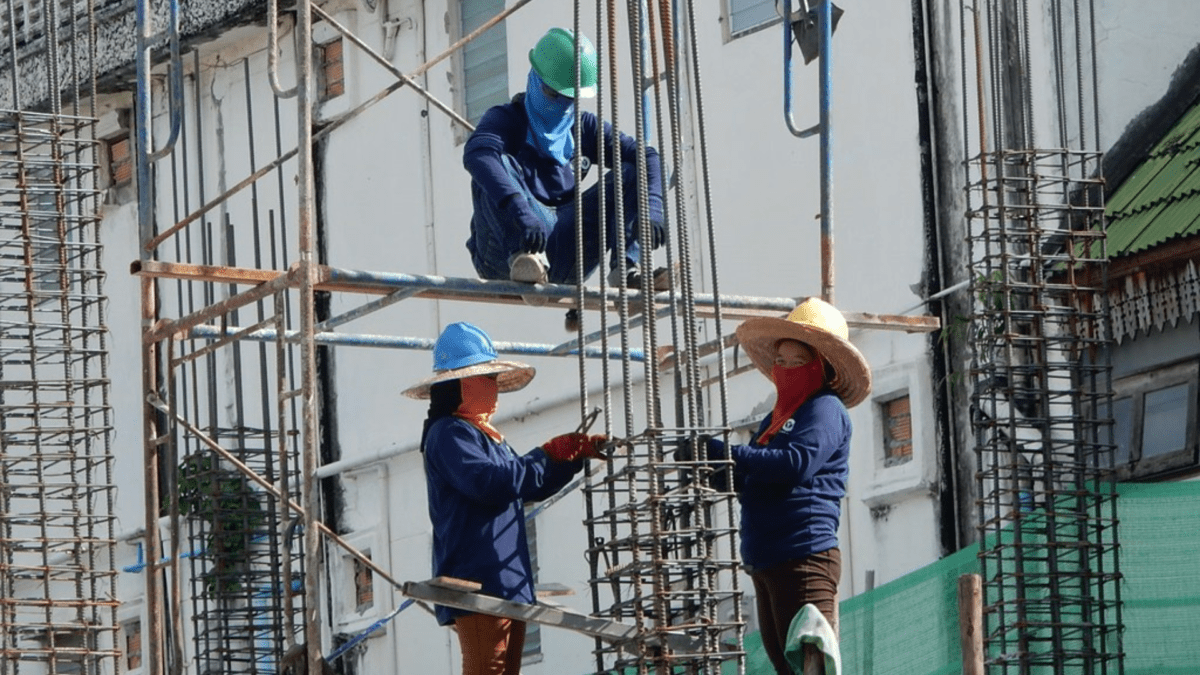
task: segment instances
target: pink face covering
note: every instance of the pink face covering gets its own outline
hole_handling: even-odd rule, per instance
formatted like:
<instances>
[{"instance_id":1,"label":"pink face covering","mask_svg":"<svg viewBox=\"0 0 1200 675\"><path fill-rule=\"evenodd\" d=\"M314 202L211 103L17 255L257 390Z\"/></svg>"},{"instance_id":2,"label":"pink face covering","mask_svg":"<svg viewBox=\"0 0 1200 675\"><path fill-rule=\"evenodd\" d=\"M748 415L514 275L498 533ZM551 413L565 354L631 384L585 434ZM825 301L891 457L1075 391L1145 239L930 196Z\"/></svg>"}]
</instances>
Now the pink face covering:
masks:
<instances>
[{"instance_id":1,"label":"pink face covering","mask_svg":"<svg viewBox=\"0 0 1200 675\"><path fill-rule=\"evenodd\" d=\"M777 365L772 368L772 375L777 391L777 400L773 410L771 423L757 441L761 444L766 445L808 398L824 385L824 370L823 363L818 357L806 364L788 368Z\"/></svg>"},{"instance_id":2,"label":"pink face covering","mask_svg":"<svg viewBox=\"0 0 1200 675\"><path fill-rule=\"evenodd\" d=\"M495 378L487 376L476 376L465 378L460 380L462 402L454 415L469 422L478 428L498 443L503 441L503 435L491 425L490 419L497 409L498 399L498 384Z\"/></svg>"}]
</instances>

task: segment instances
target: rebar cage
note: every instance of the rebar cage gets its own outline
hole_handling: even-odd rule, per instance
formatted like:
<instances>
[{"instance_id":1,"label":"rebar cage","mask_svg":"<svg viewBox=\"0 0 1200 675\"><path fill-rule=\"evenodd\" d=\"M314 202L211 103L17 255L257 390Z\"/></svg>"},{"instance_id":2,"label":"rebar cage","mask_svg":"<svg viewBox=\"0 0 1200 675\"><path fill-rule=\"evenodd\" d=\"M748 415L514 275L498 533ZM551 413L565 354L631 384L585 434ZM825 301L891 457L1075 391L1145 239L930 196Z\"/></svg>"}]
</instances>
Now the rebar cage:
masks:
<instances>
[{"instance_id":1,"label":"rebar cage","mask_svg":"<svg viewBox=\"0 0 1200 675\"><path fill-rule=\"evenodd\" d=\"M0 111L0 583L0 673L15 673L32 661L49 672L100 673L114 668L116 613L113 531L114 486L101 249L98 239L96 147L89 118L28 112Z\"/></svg>"},{"instance_id":2,"label":"rebar cage","mask_svg":"<svg viewBox=\"0 0 1200 675\"><path fill-rule=\"evenodd\" d=\"M1117 568L1116 497L1112 471L1111 380L1103 298L1106 265L1102 158L1099 152L1091 4L986 2L962 7L963 101L975 103L978 123L971 125L964 105L968 241L970 248L972 310L966 338L971 347L971 409L974 440L986 667L993 673L1121 673L1119 572ZM1029 46L1044 39L1052 47L1047 72L1035 72Z\"/></svg>"}]
</instances>

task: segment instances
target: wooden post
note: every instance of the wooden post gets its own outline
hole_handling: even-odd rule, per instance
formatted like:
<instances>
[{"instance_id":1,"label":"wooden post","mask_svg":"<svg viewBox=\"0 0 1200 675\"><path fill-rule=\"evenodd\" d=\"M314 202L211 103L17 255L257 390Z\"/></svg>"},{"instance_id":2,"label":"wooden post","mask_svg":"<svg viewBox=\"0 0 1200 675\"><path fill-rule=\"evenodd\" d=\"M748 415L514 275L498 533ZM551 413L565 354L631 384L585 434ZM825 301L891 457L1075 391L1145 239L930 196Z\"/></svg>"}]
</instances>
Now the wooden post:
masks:
<instances>
[{"instance_id":1,"label":"wooden post","mask_svg":"<svg viewBox=\"0 0 1200 675\"><path fill-rule=\"evenodd\" d=\"M982 582L979 574L966 574L959 577L958 584L958 599L960 626L960 637L962 656L962 675L984 675L984 661L982 607Z\"/></svg>"}]
</instances>

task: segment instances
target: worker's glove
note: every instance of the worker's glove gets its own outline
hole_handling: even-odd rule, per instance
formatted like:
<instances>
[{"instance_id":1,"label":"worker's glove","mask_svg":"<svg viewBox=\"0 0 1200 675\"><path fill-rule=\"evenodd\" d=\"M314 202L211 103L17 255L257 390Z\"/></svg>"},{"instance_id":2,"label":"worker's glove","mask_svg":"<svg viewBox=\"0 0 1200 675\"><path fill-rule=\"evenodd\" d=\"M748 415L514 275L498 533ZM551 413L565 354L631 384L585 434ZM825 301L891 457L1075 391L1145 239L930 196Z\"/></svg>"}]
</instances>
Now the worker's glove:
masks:
<instances>
[{"instance_id":1,"label":"worker's glove","mask_svg":"<svg viewBox=\"0 0 1200 675\"><path fill-rule=\"evenodd\" d=\"M545 252L547 244L547 236L544 230L540 225L526 224L523 234L521 247L524 252L533 254Z\"/></svg>"},{"instance_id":2,"label":"worker's glove","mask_svg":"<svg viewBox=\"0 0 1200 675\"><path fill-rule=\"evenodd\" d=\"M678 462L689 462L696 461L698 456L696 449L701 447L705 452L704 458L709 461L724 461L729 457L725 443L720 439L704 433L693 440L686 440L673 452L673 459Z\"/></svg>"},{"instance_id":3,"label":"worker's glove","mask_svg":"<svg viewBox=\"0 0 1200 675\"><path fill-rule=\"evenodd\" d=\"M728 492L730 484L730 467L724 464L728 457L727 445L721 440L708 435L701 435L692 440L686 440L673 452L673 458L676 462L687 463L699 460L697 449L702 449L705 454L705 463L713 470L708 475L709 485L718 492Z\"/></svg>"},{"instance_id":4,"label":"worker's glove","mask_svg":"<svg viewBox=\"0 0 1200 675\"><path fill-rule=\"evenodd\" d=\"M650 249L656 249L662 246L667 240L667 227L664 215L664 207L661 199L652 196L649 201L649 221L651 238Z\"/></svg>"},{"instance_id":5,"label":"worker's glove","mask_svg":"<svg viewBox=\"0 0 1200 675\"><path fill-rule=\"evenodd\" d=\"M604 435L589 435L581 433L568 433L556 437L543 444L542 448L552 461L559 462L568 462L580 459L604 459L604 455L599 451L609 439Z\"/></svg>"},{"instance_id":6,"label":"worker's glove","mask_svg":"<svg viewBox=\"0 0 1200 675\"><path fill-rule=\"evenodd\" d=\"M514 195L508 199L504 206L504 211L509 219L521 233L520 250L527 253L540 253L546 251L547 241L547 234L541 221L535 214L524 197L520 195Z\"/></svg>"}]
</instances>

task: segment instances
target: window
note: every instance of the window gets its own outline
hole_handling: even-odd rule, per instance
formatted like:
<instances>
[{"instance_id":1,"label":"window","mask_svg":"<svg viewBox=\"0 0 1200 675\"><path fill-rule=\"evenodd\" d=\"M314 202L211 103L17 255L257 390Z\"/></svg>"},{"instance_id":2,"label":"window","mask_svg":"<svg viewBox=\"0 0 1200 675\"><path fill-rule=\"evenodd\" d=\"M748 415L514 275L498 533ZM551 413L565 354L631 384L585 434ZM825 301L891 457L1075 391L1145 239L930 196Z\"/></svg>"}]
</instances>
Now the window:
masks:
<instances>
[{"instance_id":1,"label":"window","mask_svg":"<svg viewBox=\"0 0 1200 675\"><path fill-rule=\"evenodd\" d=\"M343 51L343 39L339 37L333 40L317 46L317 56L316 60L318 100L324 102L342 95L345 91L344 80Z\"/></svg>"},{"instance_id":2,"label":"window","mask_svg":"<svg viewBox=\"0 0 1200 675\"><path fill-rule=\"evenodd\" d=\"M110 182L111 186L127 185L132 181L133 165L131 154L131 146L129 136L116 138L105 141L107 149Z\"/></svg>"},{"instance_id":3,"label":"window","mask_svg":"<svg viewBox=\"0 0 1200 675\"><path fill-rule=\"evenodd\" d=\"M488 109L509 100L508 83L506 27L503 20L463 47L459 61L461 76L461 106L464 116L474 125ZM459 26L459 36L468 35L503 10L504 0L461 0L459 4L460 15Z\"/></svg>"},{"instance_id":4,"label":"window","mask_svg":"<svg viewBox=\"0 0 1200 675\"><path fill-rule=\"evenodd\" d=\"M356 612L360 613L373 606L373 572L368 566L358 559L354 557L353 562L354 586L355 590ZM369 553L364 553L369 560Z\"/></svg>"},{"instance_id":5,"label":"window","mask_svg":"<svg viewBox=\"0 0 1200 675\"><path fill-rule=\"evenodd\" d=\"M1114 381L1112 441L1115 445L1115 463L1120 478L1142 478L1195 466L1197 462L1197 392L1198 368L1195 362L1171 366Z\"/></svg>"},{"instance_id":6,"label":"window","mask_svg":"<svg viewBox=\"0 0 1200 675\"><path fill-rule=\"evenodd\" d=\"M779 18L775 8L775 0L728 0L727 9L729 36L736 37L773 22ZM797 9L798 1L793 1L793 10Z\"/></svg>"},{"instance_id":7,"label":"window","mask_svg":"<svg viewBox=\"0 0 1200 675\"><path fill-rule=\"evenodd\" d=\"M142 637L140 621L131 621L123 625L125 648L126 670L133 670L141 668L142 662Z\"/></svg>"},{"instance_id":8,"label":"window","mask_svg":"<svg viewBox=\"0 0 1200 675\"><path fill-rule=\"evenodd\" d=\"M909 396L905 394L881 403L881 418L883 422L883 438L884 466L892 466L908 462L912 459L913 447L911 405Z\"/></svg>"},{"instance_id":9,"label":"window","mask_svg":"<svg viewBox=\"0 0 1200 675\"><path fill-rule=\"evenodd\" d=\"M60 226L66 227L65 216L59 205L59 199L64 196L66 188L60 184L52 168L44 165L32 166L26 176L27 186L29 222L29 245L35 291L47 293L56 293L63 290L61 282L62 263L60 256L66 243L59 230ZM36 301L46 300L50 296L39 294Z\"/></svg>"}]
</instances>

